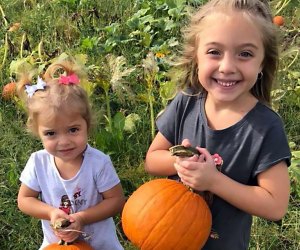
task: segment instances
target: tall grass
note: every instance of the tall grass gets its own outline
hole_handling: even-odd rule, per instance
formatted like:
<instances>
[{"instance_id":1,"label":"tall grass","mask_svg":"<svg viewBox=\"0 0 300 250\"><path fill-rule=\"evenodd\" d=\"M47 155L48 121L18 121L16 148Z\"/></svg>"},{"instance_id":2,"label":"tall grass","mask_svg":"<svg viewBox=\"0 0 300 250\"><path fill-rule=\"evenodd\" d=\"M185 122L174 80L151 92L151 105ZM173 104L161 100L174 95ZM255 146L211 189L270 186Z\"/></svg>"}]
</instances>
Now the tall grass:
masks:
<instances>
[{"instance_id":1,"label":"tall grass","mask_svg":"<svg viewBox=\"0 0 300 250\"><path fill-rule=\"evenodd\" d=\"M105 148L105 152L111 155L127 196L151 177L144 172L143 163L146 151L151 141L150 107L145 96L147 90L142 63L149 51L162 54L167 58L175 54L179 46L180 37L179 32L186 19L186 14L195 6L201 5L204 1L196 0L185 1L115 0L88 1L70 0L2 0L0 4L4 14L0 16L0 59L4 58L0 73L0 87L15 78L10 67L12 60L26 59L41 67L46 66L53 58L64 52L86 55L90 74L96 82L95 69L101 70L107 54L122 55L127 59L126 67L136 67L136 71L128 77L123 86L131 90L133 98L124 102L119 94L113 88L109 88L109 107L112 117L112 122L120 122L131 114L138 114L139 120L135 122L135 128L129 131L122 127L107 134L106 104L104 91L99 84L95 85L91 94L94 110L98 115L97 126L88 143L96 147ZM40 222L21 213L17 208L16 200L19 184L18 178L30 154L42 147L39 141L26 133L24 112L16 101L1 99L0 112L0 249L6 250L11 249L28 250L37 249L42 239ZM292 197L288 213L281 222L273 223L254 217L250 250L266 249L276 249L291 250L300 249L299 210L299 193L295 192ZM296 145L294 150L299 150L299 115L300 102L298 89L299 83L297 76L300 66L299 57L291 66L287 67L295 58L292 52L283 58L279 77L280 89L286 92L276 103L276 108L283 118L290 141ZM287 24L282 30L284 41L282 45L283 52L292 47L300 48L298 20L295 18L299 13L295 11L295 5L292 0L285 10ZM155 58L159 70L151 92L153 99L153 111L156 115L164 106L159 88L168 80L166 74L168 66L164 58ZM118 234L126 250L134 249L123 233L119 215L115 219L118 226ZM9 27L16 22L21 22L21 28L13 32L8 32ZM98 140L105 135L115 136L114 142ZM271 1L274 10L280 6L281 1ZM296 178L295 186L300 184L300 180ZM5 44L5 34L8 39Z\"/></svg>"}]
</instances>

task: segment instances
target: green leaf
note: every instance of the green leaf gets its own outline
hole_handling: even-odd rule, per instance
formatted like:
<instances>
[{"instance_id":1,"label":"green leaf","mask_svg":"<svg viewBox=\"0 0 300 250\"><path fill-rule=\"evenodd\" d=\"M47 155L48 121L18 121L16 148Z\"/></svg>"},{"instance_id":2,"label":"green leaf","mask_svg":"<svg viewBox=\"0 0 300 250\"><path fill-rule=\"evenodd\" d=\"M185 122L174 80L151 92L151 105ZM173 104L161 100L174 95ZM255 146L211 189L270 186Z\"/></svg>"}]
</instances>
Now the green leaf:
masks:
<instances>
[{"instance_id":1,"label":"green leaf","mask_svg":"<svg viewBox=\"0 0 300 250\"><path fill-rule=\"evenodd\" d=\"M297 158L295 159L300 159L300 151L292 151L292 153L293 159Z\"/></svg>"},{"instance_id":2,"label":"green leaf","mask_svg":"<svg viewBox=\"0 0 300 250\"><path fill-rule=\"evenodd\" d=\"M128 132L132 132L135 131L136 127L136 123L140 121L141 119L139 115L134 113L132 113L127 116L126 117L125 122L124 131Z\"/></svg>"},{"instance_id":3,"label":"green leaf","mask_svg":"<svg viewBox=\"0 0 300 250\"><path fill-rule=\"evenodd\" d=\"M186 1L184 0L166 0L166 2L170 9L174 8L175 10L175 8L179 9L183 7L185 5Z\"/></svg>"},{"instance_id":4,"label":"green leaf","mask_svg":"<svg viewBox=\"0 0 300 250\"><path fill-rule=\"evenodd\" d=\"M120 26L121 25L117 23L113 23L107 26L105 26L103 30L106 32L107 32L108 35L112 35L114 36L119 30Z\"/></svg>"},{"instance_id":5,"label":"green leaf","mask_svg":"<svg viewBox=\"0 0 300 250\"><path fill-rule=\"evenodd\" d=\"M125 117L123 113L119 112L118 112L114 115L113 120L113 132L114 138L115 136L118 141L122 141L123 139L123 132L125 124Z\"/></svg>"},{"instance_id":6,"label":"green leaf","mask_svg":"<svg viewBox=\"0 0 300 250\"><path fill-rule=\"evenodd\" d=\"M86 38L82 40L81 44L81 48L86 49L92 49L93 47L93 43L92 39L88 38Z\"/></svg>"},{"instance_id":7,"label":"green leaf","mask_svg":"<svg viewBox=\"0 0 300 250\"><path fill-rule=\"evenodd\" d=\"M16 74L27 71L28 72L32 70L33 69L33 65L29 63L27 58L23 58L21 59L13 60L10 65L10 74Z\"/></svg>"},{"instance_id":8,"label":"green leaf","mask_svg":"<svg viewBox=\"0 0 300 250\"><path fill-rule=\"evenodd\" d=\"M142 32L142 38L143 36L142 40L142 44L146 47L150 47L153 37L150 33Z\"/></svg>"},{"instance_id":9,"label":"green leaf","mask_svg":"<svg viewBox=\"0 0 300 250\"><path fill-rule=\"evenodd\" d=\"M176 83L172 81L168 81L161 83L159 91L160 92L160 96L162 99L163 105L166 106L167 102L175 97L177 91L176 87Z\"/></svg>"}]
</instances>

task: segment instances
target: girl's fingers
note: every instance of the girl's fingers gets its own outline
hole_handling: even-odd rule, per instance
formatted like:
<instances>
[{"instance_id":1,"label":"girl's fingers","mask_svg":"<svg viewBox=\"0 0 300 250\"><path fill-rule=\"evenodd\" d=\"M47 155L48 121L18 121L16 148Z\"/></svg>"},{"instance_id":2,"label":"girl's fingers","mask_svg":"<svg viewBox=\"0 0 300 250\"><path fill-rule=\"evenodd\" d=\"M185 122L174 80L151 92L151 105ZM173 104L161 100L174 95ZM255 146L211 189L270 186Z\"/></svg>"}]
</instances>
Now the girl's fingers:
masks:
<instances>
[{"instance_id":1,"label":"girl's fingers","mask_svg":"<svg viewBox=\"0 0 300 250\"><path fill-rule=\"evenodd\" d=\"M186 147L190 147L191 145L190 141L187 139L183 139L182 144L182 145Z\"/></svg>"},{"instance_id":2,"label":"girl's fingers","mask_svg":"<svg viewBox=\"0 0 300 250\"><path fill-rule=\"evenodd\" d=\"M205 158L203 154L201 154L198 156L198 160L196 161L201 162L205 162Z\"/></svg>"},{"instance_id":3,"label":"girl's fingers","mask_svg":"<svg viewBox=\"0 0 300 250\"><path fill-rule=\"evenodd\" d=\"M215 163L214 162L213 158L210 153L206 148L196 147L197 149L200 153L199 159L201 157L202 160L203 158L203 161Z\"/></svg>"}]
</instances>

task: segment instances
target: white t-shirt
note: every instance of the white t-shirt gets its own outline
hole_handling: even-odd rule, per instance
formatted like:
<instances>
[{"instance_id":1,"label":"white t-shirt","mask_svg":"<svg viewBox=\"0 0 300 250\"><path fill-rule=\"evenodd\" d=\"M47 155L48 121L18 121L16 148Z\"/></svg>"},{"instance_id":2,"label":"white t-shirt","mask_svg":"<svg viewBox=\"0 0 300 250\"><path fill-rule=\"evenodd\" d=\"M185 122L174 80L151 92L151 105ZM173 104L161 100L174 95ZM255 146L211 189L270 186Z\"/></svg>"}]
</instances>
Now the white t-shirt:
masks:
<instances>
[{"instance_id":1,"label":"white t-shirt","mask_svg":"<svg viewBox=\"0 0 300 250\"><path fill-rule=\"evenodd\" d=\"M87 145L87 148L84 154L84 158L80 169L76 175L72 179L66 180L61 177L54 163L54 157L45 150L41 150L36 152L31 155L24 169L21 174L20 181L30 188L40 193L40 199L44 202L54 207L60 208L69 214L84 210L99 203L103 200L101 193L106 191L117 185L120 181L109 157L100 151ZM98 222L84 226L82 230L90 236L86 241L96 250L116 250L123 249L116 235L116 230L113 218L109 218ZM60 240L55 236L48 220L42 220L42 226L44 237L43 242L40 249L42 249L50 243L54 243Z\"/></svg>"}]
</instances>

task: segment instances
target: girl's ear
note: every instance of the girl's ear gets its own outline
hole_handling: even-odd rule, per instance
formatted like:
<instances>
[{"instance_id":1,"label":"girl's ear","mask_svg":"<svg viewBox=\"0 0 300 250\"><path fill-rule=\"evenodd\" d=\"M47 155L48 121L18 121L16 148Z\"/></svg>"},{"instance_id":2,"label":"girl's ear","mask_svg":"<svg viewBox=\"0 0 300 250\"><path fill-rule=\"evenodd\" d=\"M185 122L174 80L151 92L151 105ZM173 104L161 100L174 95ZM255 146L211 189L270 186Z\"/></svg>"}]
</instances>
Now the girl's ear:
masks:
<instances>
[{"instance_id":1,"label":"girl's ear","mask_svg":"<svg viewBox=\"0 0 300 250\"><path fill-rule=\"evenodd\" d=\"M260 66L259 71L259 72L263 72L264 66L263 62Z\"/></svg>"}]
</instances>

